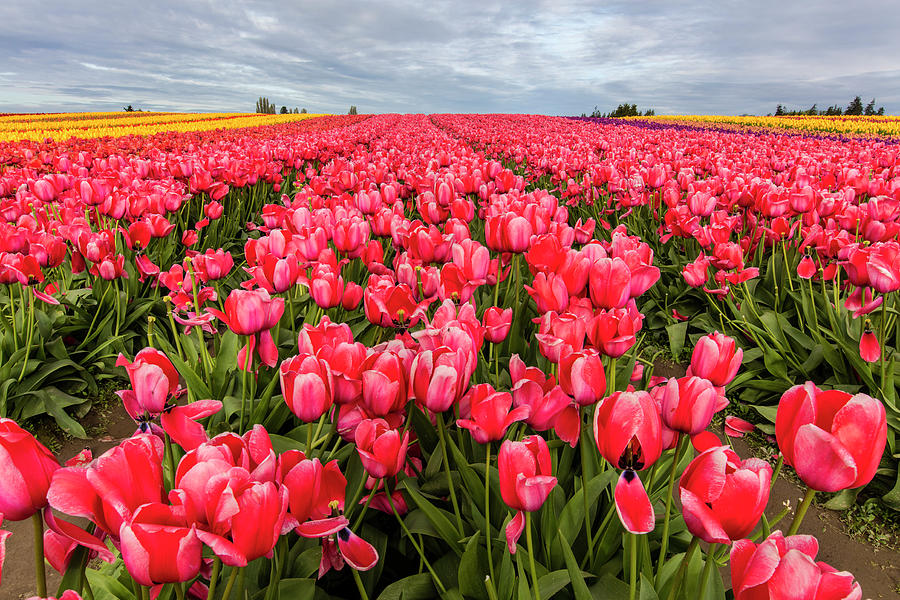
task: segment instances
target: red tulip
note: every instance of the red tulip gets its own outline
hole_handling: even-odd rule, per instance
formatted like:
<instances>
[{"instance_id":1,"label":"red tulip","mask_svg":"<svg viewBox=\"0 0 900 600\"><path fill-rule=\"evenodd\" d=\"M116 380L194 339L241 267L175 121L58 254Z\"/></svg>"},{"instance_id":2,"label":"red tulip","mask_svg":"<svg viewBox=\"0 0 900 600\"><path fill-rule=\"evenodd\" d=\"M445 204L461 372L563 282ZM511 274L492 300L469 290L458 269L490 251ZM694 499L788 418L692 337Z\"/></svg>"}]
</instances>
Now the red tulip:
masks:
<instances>
[{"instance_id":1,"label":"red tulip","mask_svg":"<svg viewBox=\"0 0 900 600\"><path fill-rule=\"evenodd\" d=\"M694 375L709 380L716 387L724 387L733 380L740 366L743 356L743 350L736 347L735 341L731 338L718 332L700 338L695 346L692 354L689 375Z\"/></svg>"},{"instance_id":2,"label":"red tulip","mask_svg":"<svg viewBox=\"0 0 900 600\"><path fill-rule=\"evenodd\" d=\"M280 319L284 311L284 298L272 298L266 290L262 289L251 290L235 289L230 292L224 304L225 313L214 309L208 309L218 318L224 322L235 334L249 336L271 329Z\"/></svg>"},{"instance_id":3,"label":"red tulip","mask_svg":"<svg viewBox=\"0 0 900 600\"><path fill-rule=\"evenodd\" d=\"M201 566L202 546L195 529L187 526L183 507L173 506L157 503L149 503L138 508L132 517L121 527L120 534L122 558L129 573L140 585L149 586L164 583L188 581L197 575Z\"/></svg>"},{"instance_id":4,"label":"red tulip","mask_svg":"<svg viewBox=\"0 0 900 600\"><path fill-rule=\"evenodd\" d=\"M785 537L780 531L776 531L758 545L746 539L735 541L730 554L732 588L735 600L777 600L789 598L799 600L861 600L862 594L860 586L849 572L839 572L823 562L815 562L819 544L813 536L799 535Z\"/></svg>"},{"instance_id":5,"label":"red tulip","mask_svg":"<svg viewBox=\"0 0 900 600\"><path fill-rule=\"evenodd\" d=\"M784 457L785 463L794 467L799 477L812 489L830 492L860 487L870 482L874 476L885 447L887 433L886 412L882 403L864 394L852 395L839 390L823 391L810 382L787 389L780 401L776 417L776 439Z\"/></svg>"},{"instance_id":6,"label":"red tulip","mask_svg":"<svg viewBox=\"0 0 900 600\"><path fill-rule=\"evenodd\" d=\"M116 365L125 367L132 385L132 390L123 390L116 392L122 399L127 412L135 419L144 416L155 416L162 413L168 401L179 390L179 376L178 372L164 353L153 348L147 347L138 352L133 362L128 361L124 354L119 354Z\"/></svg>"},{"instance_id":7,"label":"red tulip","mask_svg":"<svg viewBox=\"0 0 900 600\"><path fill-rule=\"evenodd\" d=\"M497 392L490 384L479 384L472 387L460 403L469 406L469 416L457 420L457 426L468 429L477 443L484 444L503 439L507 430L512 423L526 419L530 410L527 406L521 406L511 410L512 402L512 397L509 393ZM462 408L459 413L464 414Z\"/></svg>"},{"instance_id":8,"label":"red tulip","mask_svg":"<svg viewBox=\"0 0 900 600\"><path fill-rule=\"evenodd\" d=\"M409 432L404 432L401 438L401 431L390 428L389 424L383 419L362 420L355 430L355 441L360 459L366 471L374 478L393 477L401 470L406 460L406 456L409 439Z\"/></svg>"},{"instance_id":9,"label":"red tulip","mask_svg":"<svg viewBox=\"0 0 900 600\"><path fill-rule=\"evenodd\" d=\"M591 267L589 279L590 297L596 307L606 309L623 308L630 297L631 270L622 258L602 258L595 261Z\"/></svg>"},{"instance_id":10,"label":"red tulip","mask_svg":"<svg viewBox=\"0 0 900 600\"><path fill-rule=\"evenodd\" d=\"M725 417L724 432L727 436L740 438L746 434L751 432L756 428L753 424L747 421L731 415Z\"/></svg>"},{"instance_id":11,"label":"red tulip","mask_svg":"<svg viewBox=\"0 0 900 600\"><path fill-rule=\"evenodd\" d=\"M53 476L47 496L50 506L66 514L87 518L95 523L101 530L114 537L118 537L120 528L142 504L162 502L164 492L162 471L163 441L153 434L139 434L122 442L90 463L85 467L68 467L59 469Z\"/></svg>"},{"instance_id":12,"label":"red tulip","mask_svg":"<svg viewBox=\"0 0 900 600\"><path fill-rule=\"evenodd\" d=\"M52 453L29 433L21 428L12 419L0 418L0 479L4 482L0 486L0 514L11 521L19 521L29 518L48 504L47 496L53 475L60 467Z\"/></svg>"},{"instance_id":13,"label":"red tulip","mask_svg":"<svg viewBox=\"0 0 900 600\"><path fill-rule=\"evenodd\" d=\"M350 524L344 516L333 517L334 511L342 512L344 508L346 480L339 468L337 461L332 461L324 465L317 459L307 459L303 453L298 451L290 451L280 457L278 480L289 490L289 501L290 515L297 523L296 532L305 537L324 537L333 534Z\"/></svg>"},{"instance_id":14,"label":"red tulip","mask_svg":"<svg viewBox=\"0 0 900 600\"><path fill-rule=\"evenodd\" d=\"M525 437L520 443L509 440L504 441L498 453L498 465L501 495L506 504L518 512L515 517L507 526L506 533L508 546L511 553L515 553L517 541L523 530L524 524L524 511L531 512L539 510L557 483L556 477L552 476L552 467L549 449L543 438L535 435Z\"/></svg>"},{"instance_id":15,"label":"red tulip","mask_svg":"<svg viewBox=\"0 0 900 600\"><path fill-rule=\"evenodd\" d=\"M307 423L317 420L331 408L333 401L333 379L327 363L307 354L293 357L282 362L279 370L281 386L284 399L291 411L302 421Z\"/></svg>"},{"instance_id":16,"label":"red tulip","mask_svg":"<svg viewBox=\"0 0 900 600\"><path fill-rule=\"evenodd\" d=\"M408 398L407 383L408 372L401 362L400 358L395 352L386 351L370 355L361 366L362 396L363 404L375 416L382 417L402 409L405 405Z\"/></svg>"},{"instance_id":17,"label":"red tulip","mask_svg":"<svg viewBox=\"0 0 900 600\"><path fill-rule=\"evenodd\" d=\"M597 353L588 351L581 351L562 356L559 363L559 380L563 391L572 396L580 406L588 406L594 404L604 397L606 386L606 380L604 368L600 357Z\"/></svg>"},{"instance_id":18,"label":"red tulip","mask_svg":"<svg viewBox=\"0 0 900 600\"><path fill-rule=\"evenodd\" d=\"M701 287L706 284L708 277L709 259L702 253L698 258L684 267L682 271L683 277L690 287Z\"/></svg>"},{"instance_id":19,"label":"red tulip","mask_svg":"<svg viewBox=\"0 0 900 600\"><path fill-rule=\"evenodd\" d=\"M466 368L467 357L463 350L454 351L445 345L434 350L420 351L413 360L410 369L409 396L433 413L441 413L449 409L464 392L468 384Z\"/></svg>"},{"instance_id":20,"label":"red tulip","mask_svg":"<svg viewBox=\"0 0 900 600\"><path fill-rule=\"evenodd\" d=\"M593 426L595 440L602 456L615 467L626 470L618 481L614 495L617 512L626 530L638 534L647 533L654 528L654 511L644 488L634 471L645 469L654 463L662 454L662 426L656 404L650 394L644 391L634 392L617 392L601 401L595 410Z\"/></svg>"},{"instance_id":21,"label":"red tulip","mask_svg":"<svg viewBox=\"0 0 900 600\"><path fill-rule=\"evenodd\" d=\"M664 389L661 401L661 415L663 423L672 430L693 435L702 431L708 427L717 406L718 395L711 382L696 376L687 376L680 378L670 378Z\"/></svg>"},{"instance_id":22,"label":"red tulip","mask_svg":"<svg viewBox=\"0 0 900 600\"><path fill-rule=\"evenodd\" d=\"M588 325L587 336L593 346L603 354L612 358L618 358L625 354L636 342L636 333L642 328L643 317L633 306L629 308L621 308L601 311Z\"/></svg>"},{"instance_id":23,"label":"red tulip","mask_svg":"<svg viewBox=\"0 0 900 600\"><path fill-rule=\"evenodd\" d=\"M727 543L748 536L756 526L768 502L772 470L768 462L753 458L741 461L737 454L726 446L717 446L704 451L691 462L680 478L679 487L683 513L687 527L692 534L709 543Z\"/></svg>"},{"instance_id":24,"label":"red tulip","mask_svg":"<svg viewBox=\"0 0 900 600\"><path fill-rule=\"evenodd\" d=\"M817 270L814 261L808 256L804 256L798 265L797 270L798 276L804 279L811 279Z\"/></svg>"},{"instance_id":25,"label":"red tulip","mask_svg":"<svg viewBox=\"0 0 900 600\"><path fill-rule=\"evenodd\" d=\"M484 334L485 338L492 343L499 343L506 339L510 329L512 320L512 308L501 309L495 306L491 306L485 312L483 317L484 325Z\"/></svg>"}]
</instances>

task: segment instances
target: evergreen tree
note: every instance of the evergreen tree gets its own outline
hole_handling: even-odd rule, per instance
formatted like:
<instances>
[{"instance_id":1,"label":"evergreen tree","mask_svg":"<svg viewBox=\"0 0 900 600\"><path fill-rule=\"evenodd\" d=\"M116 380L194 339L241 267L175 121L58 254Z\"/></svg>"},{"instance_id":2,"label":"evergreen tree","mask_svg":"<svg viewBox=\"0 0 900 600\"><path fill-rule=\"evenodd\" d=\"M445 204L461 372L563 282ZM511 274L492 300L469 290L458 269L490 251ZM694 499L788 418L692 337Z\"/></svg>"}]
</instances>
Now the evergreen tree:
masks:
<instances>
[{"instance_id":1,"label":"evergreen tree","mask_svg":"<svg viewBox=\"0 0 900 600\"><path fill-rule=\"evenodd\" d=\"M348 114L351 115L356 115L358 114L356 105L351 105Z\"/></svg>"},{"instance_id":2,"label":"evergreen tree","mask_svg":"<svg viewBox=\"0 0 900 600\"><path fill-rule=\"evenodd\" d=\"M267 97L261 97L257 100L256 107L256 113L263 114L275 114L276 110L275 105L270 102Z\"/></svg>"},{"instance_id":3,"label":"evergreen tree","mask_svg":"<svg viewBox=\"0 0 900 600\"><path fill-rule=\"evenodd\" d=\"M307 114L308 112L306 108L305 107L300 110L300 114Z\"/></svg>"},{"instance_id":4,"label":"evergreen tree","mask_svg":"<svg viewBox=\"0 0 900 600\"><path fill-rule=\"evenodd\" d=\"M849 115L863 115L863 106L861 101L861 97L857 95L850 103L844 113L844 114Z\"/></svg>"},{"instance_id":5,"label":"evergreen tree","mask_svg":"<svg viewBox=\"0 0 900 600\"><path fill-rule=\"evenodd\" d=\"M784 107L780 104L778 104L776 108L775 115L776 116L783 116L785 113Z\"/></svg>"},{"instance_id":6,"label":"evergreen tree","mask_svg":"<svg viewBox=\"0 0 900 600\"><path fill-rule=\"evenodd\" d=\"M280 110L280 114L288 114L289 112L286 106L282 106Z\"/></svg>"}]
</instances>

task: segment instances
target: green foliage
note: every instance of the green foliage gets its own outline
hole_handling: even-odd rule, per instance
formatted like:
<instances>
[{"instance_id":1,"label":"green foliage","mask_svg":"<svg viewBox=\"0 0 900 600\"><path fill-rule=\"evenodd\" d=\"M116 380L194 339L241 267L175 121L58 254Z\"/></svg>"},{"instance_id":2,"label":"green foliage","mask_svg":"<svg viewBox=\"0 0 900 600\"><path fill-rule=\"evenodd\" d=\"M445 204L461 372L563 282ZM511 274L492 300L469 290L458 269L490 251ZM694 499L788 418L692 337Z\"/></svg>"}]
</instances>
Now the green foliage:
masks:
<instances>
[{"instance_id":1,"label":"green foliage","mask_svg":"<svg viewBox=\"0 0 900 600\"><path fill-rule=\"evenodd\" d=\"M351 105L349 110L348 113L350 115L357 115L358 113L356 105Z\"/></svg>"},{"instance_id":2,"label":"green foliage","mask_svg":"<svg viewBox=\"0 0 900 600\"><path fill-rule=\"evenodd\" d=\"M608 113L601 113L596 106L593 112L590 116L593 118L614 118L634 116L651 116L655 115L655 111L652 109L648 109L642 113L641 113L636 104L623 103L618 105L616 109Z\"/></svg>"},{"instance_id":3,"label":"green foliage","mask_svg":"<svg viewBox=\"0 0 900 600\"><path fill-rule=\"evenodd\" d=\"M269 101L267 97L261 97L257 100L256 107L256 113L265 114L275 114L276 110L275 105Z\"/></svg>"},{"instance_id":4,"label":"green foliage","mask_svg":"<svg viewBox=\"0 0 900 600\"><path fill-rule=\"evenodd\" d=\"M884 114L884 107L875 108L875 101L874 97L864 108L862 103L861 96L857 95L849 104L845 110L837 105L832 105L823 110L817 109L815 102L808 110L789 110L781 104L777 104L774 116L839 116L843 115L856 116L871 116Z\"/></svg>"}]
</instances>

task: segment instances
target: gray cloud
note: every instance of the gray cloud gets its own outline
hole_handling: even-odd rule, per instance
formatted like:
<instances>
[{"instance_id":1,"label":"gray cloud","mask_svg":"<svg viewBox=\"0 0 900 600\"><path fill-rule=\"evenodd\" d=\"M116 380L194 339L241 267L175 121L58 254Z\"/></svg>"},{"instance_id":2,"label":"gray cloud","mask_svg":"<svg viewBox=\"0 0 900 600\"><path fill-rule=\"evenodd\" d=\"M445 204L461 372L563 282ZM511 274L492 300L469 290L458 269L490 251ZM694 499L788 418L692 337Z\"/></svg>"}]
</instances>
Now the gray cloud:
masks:
<instances>
[{"instance_id":1,"label":"gray cloud","mask_svg":"<svg viewBox=\"0 0 900 600\"><path fill-rule=\"evenodd\" d=\"M513 5L494 1L305 2L132 0L100 4L49 0L0 5L0 111L117 110L127 104L154 110L251 111L258 96L267 96L278 105L305 107L312 112L345 112L351 103L364 112L517 112L571 114L609 109L626 100L665 113L767 113L779 102L793 108L846 104L856 94L875 99L890 113L900 112L900 38L900 5L864 0L851 9L836 0L791 3L696 0L688 2L607 2L526 0Z\"/></svg>"}]
</instances>

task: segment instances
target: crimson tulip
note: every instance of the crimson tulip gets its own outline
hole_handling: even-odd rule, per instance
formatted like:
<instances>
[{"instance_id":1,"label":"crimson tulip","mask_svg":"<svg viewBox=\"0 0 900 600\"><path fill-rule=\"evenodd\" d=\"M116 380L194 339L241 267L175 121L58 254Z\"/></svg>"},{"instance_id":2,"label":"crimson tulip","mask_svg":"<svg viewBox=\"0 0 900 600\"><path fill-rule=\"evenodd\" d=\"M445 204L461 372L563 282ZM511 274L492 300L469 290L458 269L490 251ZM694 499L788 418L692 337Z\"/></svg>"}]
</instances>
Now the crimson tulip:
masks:
<instances>
[{"instance_id":1,"label":"crimson tulip","mask_svg":"<svg viewBox=\"0 0 900 600\"><path fill-rule=\"evenodd\" d=\"M297 356L287 359L281 363L279 371L281 386L284 399L293 414L302 421L308 423L317 420L331 408L333 401L333 393L334 383L328 363L311 355L307 354Z\"/></svg>"},{"instance_id":2,"label":"crimson tulip","mask_svg":"<svg viewBox=\"0 0 900 600\"><path fill-rule=\"evenodd\" d=\"M375 416L382 417L402 409L408 398L408 386L407 381L408 371L401 362L400 358L395 352L386 351L370 355L361 366L362 400L367 409Z\"/></svg>"},{"instance_id":3,"label":"crimson tulip","mask_svg":"<svg viewBox=\"0 0 900 600\"><path fill-rule=\"evenodd\" d=\"M467 357L463 350L452 350L445 345L436 349L420 351L413 360L410 369L409 396L433 413L441 413L449 409L464 392L468 384L466 368Z\"/></svg>"},{"instance_id":4,"label":"crimson tulip","mask_svg":"<svg viewBox=\"0 0 900 600\"><path fill-rule=\"evenodd\" d=\"M525 437L521 442L506 440L501 446L498 456L498 465L501 495L505 503L518 512L506 527L506 534L509 551L514 554L516 550L516 543L524 528L524 512L534 512L541 507L557 483L557 478L552 475L552 465L548 446L542 437L534 435Z\"/></svg>"},{"instance_id":5,"label":"crimson tulip","mask_svg":"<svg viewBox=\"0 0 900 600\"><path fill-rule=\"evenodd\" d=\"M600 356L595 352L581 351L562 356L559 363L559 380L563 391L572 396L580 406L588 406L594 404L604 397L606 386L606 380L604 368Z\"/></svg>"},{"instance_id":6,"label":"crimson tulip","mask_svg":"<svg viewBox=\"0 0 900 600\"><path fill-rule=\"evenodd\" d=\"M880 359L881 351L879 341L867 322L867 325L860 339L859 347L860 357L867 362L876 362Z\"/></svg>"},{"instance_id":7,"label":"crimson tulip","mask_svg":"<svg viewBox=\"0 0 900 600\"><path fill-rule=\"evenodd\" d=\"M631 271L626 262L621 258L600 258L593 263L590 270L589 281L590 296L596 308L611 309L624 307L630 296Z\"/></svg>"},{"instance_id":8,"label":"crimson tulip","mask_svg":"<svg viewBox=\"0 0 900 600\"><path fill-rule=\"evenodd\" d=\"M602 311L594 317L588 325L587 336L594 348L603 354L612 358L618 358L625 354L636 342L636 334L643 326L643 317L632 305L628 308L620 308Z\"/></svg>"},{"instance_id":9,"label":"crimson tulip","mask_svg":"<svg viewBox=\"0 0 900 600\"><path fill-rule=\"evenodd\" d=\"M710 381L696 376L686 376L681 378L670 378L662 393L661 402L661 415L663 423L666 427L678 432L694 435L707 428L717 407L718 401L718 394Z\"/></svg>"},{"instance_id":10,"label":"crimson tulip","mask_svg":"<svg viewBox=\"0 0 900 600\"><path fill-rule=\"evenodd\" d=\"M468 415L457 420L457 426L469 430L476 442L483 444L501 440L512 423L524 420L528 417L530 410L528 406L521 406L510 410L513 401L511 394L504 392L498 392L489 384L479 384L472 387L462 400L460 414L465 415L462 406L468 406Z\"/></svg>"},{"instance_id":11,"label":"crimson tulip","mask_svg":"<svg viewBox=\"0 0 900 600\"><path fill-rule=\"evenodd\" d=\"M0 478L4 482L0 488L0 514L11 521L19 521L29 518L48 504L47 496L54 473L61 467L52 453L31 434L20 427L11 419L0 418Z\"/></svg>"},{"instance_id":12,"label":"crimson tulip","mask_svg":"<svg viewBox=\"0 0 900 600\"><path fill-rule=\"evenodd\" d=\"M511 326L513 312L511 308L501 309L495 306L491 306L485 312L483 318L485 339L492 343L499 343L506 339Z\"/></svg>"},{"instance_id":13,"label":"crimson tulip","mask_svg":"<svg viewBox=\"0 0 900 600\"><path fill-rule=\"evenodd\" d=\"M277 363L277 349L271 336L270 329L274 327L282 317L284 310L284 299L271 297L265 289L246 290L234 288L224 302L225 313L211 307L208 311L224 322L235 334L249 336L249 349L251 354L256 344L255 336L260 333L259 346L259 354L264 363L271 367ZM238 366L243 370L250 370L251 359L246 346L238 353Z\"/></svg>"},{"instance_id":14,"label":"crimson tulip","mask_svg":"<svg viewBox=\"0 0 900 600\"><path fill-rule=\"evenodd\" d=\"M121 552L126 568L135 581L144 586L152 586L157 584L189 581L199 573L202 555L202 545L194 528L187 525L183 507L173 506L157 503L148 503L138 508L130 519L123 524L119 533Z\"/></svg>"},{"instance_id":15,"label":"crimson tulip","mask_svg":"<svg viewBox=\"0 0 900 600\"><path fill-rule=\"evenodd\" d=\"M145 416L153 417L162 413L169 399L179 391L179 373L164 353L152 347L147 347L138 352L133 362L129 361L123 354L119 354L116 365L125 367L131 382L132 389L117 392L130 416L135 419Z\"/></svg>"},{"instance_id":16,"label":"crimson tulip","mask_svg":"<svg viewBox=\"0 0 900 600\"><path fill-rule=\"evenodd\" d=\"M752 458L742 461L735 452L726 446L717 446L702 452L686 468L679 481L680 498L684 517L687 527L692 534L709 543L727 543L745 537L750 534L757 524L768 503L772 470L768 463L760 459Z\"/></svg>"},{"instance_id":17,"label":"crimson tulip","mask_svg":"<svg viewBox=\"0 0 900 600\"><path fill-rule=\"evenodd\" d=\"M735 340L718 332L700 338L696 344L692 354L689 375L694 375L709 380L716 388L725 386L733 380L740 366L743 356L743 350L736 347Z\"/></svg>"},{"instance_id":18,"label":"crimson tulip","mask_svg":"<svg viewBox=\"0 0 900 600\"><path fill-rule=\"evenodd\" d=\"M644 488L635 472L647 468L659 458L662 452L662 425L655 401L646 391L632 392L617 392L601 401L595 410L593 423L594 437L601 455L614 466L624 470L617 484L614 495L617 512L626 530L632 533L647 533L654 528L654 511Z\"/></svg>"},{"instance_id":19,"label":"crimson tulip","mask_svg":"<svg viewBox=\"0 0 900 600\"><path fill-rule=\"evenodd\" d=\"M882 403L864 394L853 395L839 390L823 391L811 382L793 387L786 391L779 402L775 425L777 442L787 464L793 466L801 480L814 490L831 492L863 486L870 482L875 474L885 448L887 433L886 412Z\"/></svg>"},{"instance_id":20,"label":"crimson tulip","mask_svg":"<svg viewBox=\"0 0 900 600\"><path fill-rule=\"evenodd\" d=\"M737 540L732 547L730 555L731 579L735 600L775 600L786 598L801 600L859 600L863 597L860 585L848 571L839 572L825 563L815 561L818 550L818 542L814 537L805 535L784 536L780 531L775 531L766 539L758 544L746 539Z\"/></svg>"},{"instance_id":21,"label":"crimson tulip","mask_svg":"<svg viewBox=\"0 0 900 600\"><path fill-rule=\"evenodd\" d=\"M123 523L127 521L142 504L162 502L164 492L162 471L163 441L153 434L139 434L122 442L84 467L64 467L54 473L47 495L50 506L59 511L74 516L84 517L94 522L99 529L116 538Z\"/></svg>"},{"instance_id":22,"label":"crimson tulip","mask_svg":"<svg viewBox=\"0 0 900 600\"><path fill-rule=\"evenodd\" d=\"M355 431L355 441L360 459L366 471L374 478L393 477L401 470L406 460L406 454L409 441L409 431L404 432L401 438L401 432L391 428L387 421L383 419L368 419L360 422Z\"/></svg>"}]
</instances>

